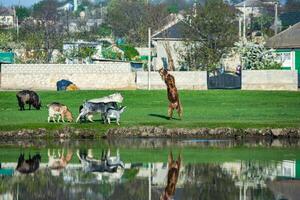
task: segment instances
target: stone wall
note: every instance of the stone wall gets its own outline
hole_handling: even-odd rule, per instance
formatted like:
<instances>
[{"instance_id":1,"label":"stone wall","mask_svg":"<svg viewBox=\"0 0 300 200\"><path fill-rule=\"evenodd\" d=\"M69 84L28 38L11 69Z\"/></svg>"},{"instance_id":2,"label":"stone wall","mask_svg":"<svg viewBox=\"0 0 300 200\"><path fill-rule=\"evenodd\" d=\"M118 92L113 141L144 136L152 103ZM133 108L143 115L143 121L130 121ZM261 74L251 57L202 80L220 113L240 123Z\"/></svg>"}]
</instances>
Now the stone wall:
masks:
<instances>
[{"instance_id":1,"label":"stone wall","mask_svg":"<svg viewBox=\"0 0 300 200\"><path fill-rule=\"evenodd\" d=\"M192 72L171 72L171 74L173 74L175 78L175 82L178 89L200 90L207 90L207 75L206 71L194 71ZM162 89L166 88L165 84L161 78L158 72L151 72L151 73L150 77L151 89ZM136 77L136 85L138 89L147 89L148 87L148 72L137 72Z\"/></svg>"},{"instance_id":2,"label":"stone wall","mask_svg":"<svg viewBox=\"0 0 300 200\"><path fill-rule=\"evenodd\" d=\"M104 62L100 64L24 64L3 64L1 67L1 89L27 89L50 90L56 90L56 82L62 79L66 79L71 81L77 85L81 89L130 89L135 88L135 74L131 70L130 63L122 62Z\"/></svg>"},{"instance_id":3,"label":"stone wall","mask_svg":"<svg viewBox=\"0 0 300 200\"><path fill-rule=\"evenodd\" d=\"M245 70L243 71L242 72L242 90L289 90L294 91L298 90L298 75L297 71L291 70Z\"/></svg>"}]
</instances>

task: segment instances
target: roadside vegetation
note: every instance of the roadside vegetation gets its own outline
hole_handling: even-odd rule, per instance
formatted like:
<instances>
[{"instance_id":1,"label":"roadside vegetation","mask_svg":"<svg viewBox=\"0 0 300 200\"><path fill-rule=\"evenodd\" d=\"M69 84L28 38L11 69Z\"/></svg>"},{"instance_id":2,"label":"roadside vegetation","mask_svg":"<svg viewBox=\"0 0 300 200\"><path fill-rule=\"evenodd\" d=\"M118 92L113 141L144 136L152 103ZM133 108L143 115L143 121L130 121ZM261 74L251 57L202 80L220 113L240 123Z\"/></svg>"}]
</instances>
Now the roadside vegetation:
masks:
<instances>
[{"instance_id":1,"label":"roadside vegetation","mask_svg":"<svg viewBox=\"0 0 300 200\"><path fill-rule=\"evenodd\" d=\"M175 119L169 120L167 117L167 110L168 104L166 91L120 91L124 98L123 105L127 107L121 118L120 127L127 127L147 125L152 126L157 126L191 128L207 127L211 128L218 127L245 128L259 128L276 127L280 128L289 127L300 127L300 93L296 92L267 92L231 90L189 91L180 91L180 96L184 110L183 119L179 120L176 112L174 115ZM110 128L118 126L114 123L107 125L102 122L97 114L94 117L95 122L77 123L47 123L48 111L46 105L52 102L59 102L68 106L72 112L75 120L78 115L79 107L85 100L105 96L113 93L116 91L98 91L93 91L58 92L54 91L41 91L37 92L42 102L42 106L41 110L31 110L19 111L16 96L16 91L4 91L0 92L0 131L11 130L30 129L45 128L49 130L59 129L68 126L83 129L95 130L100 133L103 133Z\"/></svg>"}]
</instances>

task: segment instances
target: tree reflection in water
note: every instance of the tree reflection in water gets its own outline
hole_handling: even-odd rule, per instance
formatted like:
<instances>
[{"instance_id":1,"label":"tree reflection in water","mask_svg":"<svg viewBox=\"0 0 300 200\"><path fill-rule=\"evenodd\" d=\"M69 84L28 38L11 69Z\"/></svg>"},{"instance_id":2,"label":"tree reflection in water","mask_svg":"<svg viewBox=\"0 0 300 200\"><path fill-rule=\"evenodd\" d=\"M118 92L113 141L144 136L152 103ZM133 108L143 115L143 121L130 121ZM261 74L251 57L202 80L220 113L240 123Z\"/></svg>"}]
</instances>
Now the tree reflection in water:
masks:
<instances>
[{"instance_id":1,"label":"tree reflection in water","mask_svg":"<svg viewBox=\"0 0 300 200\"><path fill-rule=\"evenodd\" d=\"M1 180L1 182L6 180L8 187L2 188L7 191L0 191L4 193L6 192L12 194L14 198L12 199L27 199L38 200L43 199L52 200L56 199L64 200L70 199L74 200L79 199L122 199L126 200L133 199L147 199L148 195L148 181L145 179L136 179L128 181L124 184L117 182L110 182L103 177L103 180L98 180L97 173L84 173L80 170L72 170L67 173L63 173L58 176L52 176L50 170L47 169L41 170L30 176L22 176L6 177ZM0 194L0 200L1 198L1 192Z\"/></svg>"},{"instance_id":2,"label":"tree reflection in water","mask_svg":"<svg viewBox=\"0 0 300 200\"><path fill-rule=\"evenodd\" d=\"M235 175L224 169L221 165L217 164L201 164L189 165L185 166L185 173L187 181L185 183L182 190L182 197L189 197L186 199L199 199L212 200L216 199L220 200L245 199L275 199L272 193L265 185L255 184L258 180L264 181L268 180L267 179L266 175L261 172L269 169L268 167L251 162L241 162L240 167L240 172Z\"/></svg>"},{"instance_id":3,"label":"tree reflection in water","mask_svg":"<svg viewBox=\"0 0 300 200\"><path fill-rule=\"evenodd\" d=\"M167 165L163 163L140 164L128 163L124 171L119 169L117 173L87 173L83 171L80 164L70 164L60 173L53 176L50 169L43 167L33 174L29 175L19 174L16 173L12 176L0 177L0 199L3 199L4 195L14 197L12 199L44 199L70 199L75 200L79 199L128 200L132 199L139 200L149 200L149 179L152 187L151 192L152 199L159 199L160 194L163 192L166 185ZM183 164L179 175L174 199L195 200L201 199L202 200L241 200L256 199L260 200L273 199L277 196L276 192L281 195L291 195L284 191L277 192L285 184L286 188L296 188L300 183L295 181L295 174L289 173L295 170L297 161L284 161L243 161L219 163L209 163ZM277 180L281 177L284 177L284 181ZM149 172L152 169L151 178Z\"/></svg>"}]
</instances>

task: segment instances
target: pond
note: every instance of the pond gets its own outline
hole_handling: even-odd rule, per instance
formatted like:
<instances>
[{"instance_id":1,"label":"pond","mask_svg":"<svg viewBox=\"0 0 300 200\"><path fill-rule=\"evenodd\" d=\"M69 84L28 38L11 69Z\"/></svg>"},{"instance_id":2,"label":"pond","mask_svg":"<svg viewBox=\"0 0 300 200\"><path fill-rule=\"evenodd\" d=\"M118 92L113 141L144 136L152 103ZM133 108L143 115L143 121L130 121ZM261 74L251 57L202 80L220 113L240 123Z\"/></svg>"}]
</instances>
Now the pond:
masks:
<instances>
[{"instance_id":1,"label":"pond","mask_svg":"<svg viewBox=\"0 0 300 200\"><path fill-rule=\"evenodd\" d=\"M300 193L300 140L251 140L247 141L235 140L192 140L148 139L96 140L66 140L48 141L35 139L19 141L13 140L0 141L0 199L73 199L95 199L140 200L159 199L161 195L165 195L175 181L176 186L173 199L181 199L192 200L196 199L207 200L226 199L230 200L263 199L299 199ZM168 178L168 173L173 175L176 179ZM172 152L174 162L170 162ZM20 155L24 153L24 161ZM170 168L175 164L178 168Z\"/></svg>"}]
</instances>

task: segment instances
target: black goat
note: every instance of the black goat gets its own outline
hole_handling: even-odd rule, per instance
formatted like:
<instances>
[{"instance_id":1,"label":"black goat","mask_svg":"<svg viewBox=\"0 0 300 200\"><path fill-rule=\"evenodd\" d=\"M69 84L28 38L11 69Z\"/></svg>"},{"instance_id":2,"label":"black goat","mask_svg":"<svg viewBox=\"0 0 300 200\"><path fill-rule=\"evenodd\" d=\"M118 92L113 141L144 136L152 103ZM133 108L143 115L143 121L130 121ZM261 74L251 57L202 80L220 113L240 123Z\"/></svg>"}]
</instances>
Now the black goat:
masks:
<instances>
[{"instance_id":1,"label":"black goat","mask_svg":"<svg viewBox=\"0 0 300 200\"><path fill-rule=\"evenodd\" d=\"M28 90L23 90L19 92L16 95L20 109L21 110L25 110L25 104L29 104L29 110L31 109L31 105L37 109L38 110L39 110L41 106L41 102L39 98L39 97L36 92Z\"/></svg>"}]
</instances>

